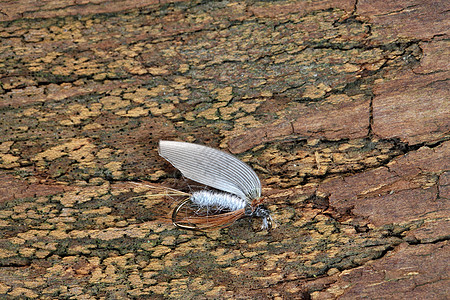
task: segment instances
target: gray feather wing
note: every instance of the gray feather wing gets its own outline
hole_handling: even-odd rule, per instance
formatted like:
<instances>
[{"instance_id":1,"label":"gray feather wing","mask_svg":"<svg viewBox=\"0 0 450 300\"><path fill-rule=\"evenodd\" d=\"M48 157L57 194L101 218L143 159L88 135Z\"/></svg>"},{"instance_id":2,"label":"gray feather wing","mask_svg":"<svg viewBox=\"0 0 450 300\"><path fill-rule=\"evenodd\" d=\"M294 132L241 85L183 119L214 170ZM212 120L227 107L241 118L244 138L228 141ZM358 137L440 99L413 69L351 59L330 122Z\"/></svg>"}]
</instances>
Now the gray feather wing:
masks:
<instances>
[{"instance_id":1,"label":"gray feather wing","mask_svg":"<svg viewBox=\"0 0 450 300\"><path fill-rule=\"evenodd\" d=\"M261 196L261 184L259 179L255 172L246 164L229 154L209 147L190 143L173 141L159 141L159 154L168 161L176 168L187 178L220 190L234 194L249 201Z\"/></svg>"}]
</instances>

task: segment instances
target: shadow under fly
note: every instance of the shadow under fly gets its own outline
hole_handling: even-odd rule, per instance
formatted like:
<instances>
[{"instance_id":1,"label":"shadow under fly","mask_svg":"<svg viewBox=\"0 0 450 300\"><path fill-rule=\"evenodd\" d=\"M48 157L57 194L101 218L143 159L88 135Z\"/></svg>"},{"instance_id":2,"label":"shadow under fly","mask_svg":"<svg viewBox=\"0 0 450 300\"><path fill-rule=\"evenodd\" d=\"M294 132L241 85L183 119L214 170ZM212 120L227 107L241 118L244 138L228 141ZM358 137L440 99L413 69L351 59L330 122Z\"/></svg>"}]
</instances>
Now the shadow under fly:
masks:
<instances>
[{"instance_id":1,"label":"shadow under fly","mask_svg":"<svg viewBox=\"0 0 450 300\"><path fill-rule=\"evenodd\" d=\"M269 211L262 203L261 192L261 183L255 172L246 164L229 154L209 147L190 143L171 141L159 141L159 154L169 162L182 173L184 177L213 188L218 191L204 190L196 191L191 194L180 192L179 196L187 196L174 209L172 215L172 222L176 227L193 230L205 230L229 226L238 219L245 217L257 217L262 219L262 229L271 229L273 221Z\"/></svg>"}]
</instances>

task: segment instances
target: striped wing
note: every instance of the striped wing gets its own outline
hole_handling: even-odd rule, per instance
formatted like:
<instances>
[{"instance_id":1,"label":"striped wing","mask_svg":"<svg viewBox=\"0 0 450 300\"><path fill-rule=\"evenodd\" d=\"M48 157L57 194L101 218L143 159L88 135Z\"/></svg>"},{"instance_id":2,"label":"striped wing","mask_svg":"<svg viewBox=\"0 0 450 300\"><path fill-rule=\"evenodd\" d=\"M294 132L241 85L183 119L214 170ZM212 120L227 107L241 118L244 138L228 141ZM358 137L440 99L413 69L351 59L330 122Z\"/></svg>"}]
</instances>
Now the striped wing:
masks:
<instances>
[{"instance_id":1,"label":"striped wing","mask_svg":"<svg viewBox=\"0 0 450 300\"><path fill-rule=\"evenodd\" d=\"M249 201L261 197L261 184L259 179L255 172L246 164L229 154L212 148L200 145L189 143L173 141L159 141L159 154L168 161L186 177L192 180L226 192L229 192Z\"/></svg>"}]
</instances>

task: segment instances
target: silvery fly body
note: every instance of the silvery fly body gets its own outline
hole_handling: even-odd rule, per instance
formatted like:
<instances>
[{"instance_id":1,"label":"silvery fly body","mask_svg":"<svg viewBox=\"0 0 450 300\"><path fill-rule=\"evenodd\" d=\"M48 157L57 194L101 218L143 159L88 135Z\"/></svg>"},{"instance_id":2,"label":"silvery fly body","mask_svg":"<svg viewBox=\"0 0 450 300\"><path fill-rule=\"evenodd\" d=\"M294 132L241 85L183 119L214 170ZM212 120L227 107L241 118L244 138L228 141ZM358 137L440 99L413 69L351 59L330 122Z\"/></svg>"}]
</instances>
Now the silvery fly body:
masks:
<instances>
[{"instance_id":1,"label":"silvery fly body","mask_svg":"<svg viewBox=\"0 0 450 300\"><path fill-rule=\"evenodd\" d=\"M273 221L268 209L262 204L260 180L254 171L246 164L229 154L209 147L190 143L173 141L159 141L159 154L169 162L182 173L184 177L213 188L219 191L204 190L193 192L188 198L177 205L172 214L172 223L179 228L195 230L202 230L228 226L238 219L245 217L257 217L262 218L262 229L271 229Z\"/></svg>"}]
</instances>

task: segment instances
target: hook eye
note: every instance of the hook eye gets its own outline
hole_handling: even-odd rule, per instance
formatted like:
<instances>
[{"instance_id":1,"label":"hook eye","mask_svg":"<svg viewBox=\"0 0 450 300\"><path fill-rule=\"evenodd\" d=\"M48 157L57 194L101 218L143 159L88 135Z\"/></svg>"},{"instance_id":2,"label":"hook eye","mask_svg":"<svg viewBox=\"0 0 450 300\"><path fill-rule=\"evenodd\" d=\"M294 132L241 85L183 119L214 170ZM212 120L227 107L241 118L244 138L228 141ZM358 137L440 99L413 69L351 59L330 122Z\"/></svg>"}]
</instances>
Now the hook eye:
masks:
<instances>
[{"instance_id":1,"label":"hook eye","mask_svg":"<svg viewBox=\"0 0 450 300\"><path fill-rule=\"evenodd\" d=\"M267 219L267 223L268 229L267 227L268 230L272 229L272 218L269 216Z\"/></svg>"},{"instance_id":2,"label":"hook eye","mask_svg":"<svg viewBox=\"0 0 450 300\"><path fill-rule=\"evenodd\" d=\"M178 213L184 205L190 201L190 198L187 198L187 199L183 201L174 208L172 215L172 222L175 227L183 229L194 230L199 230L199 229L196 224L191 223L187 222L177 222L176 219Z\"/></svg>"}]
</instances>

